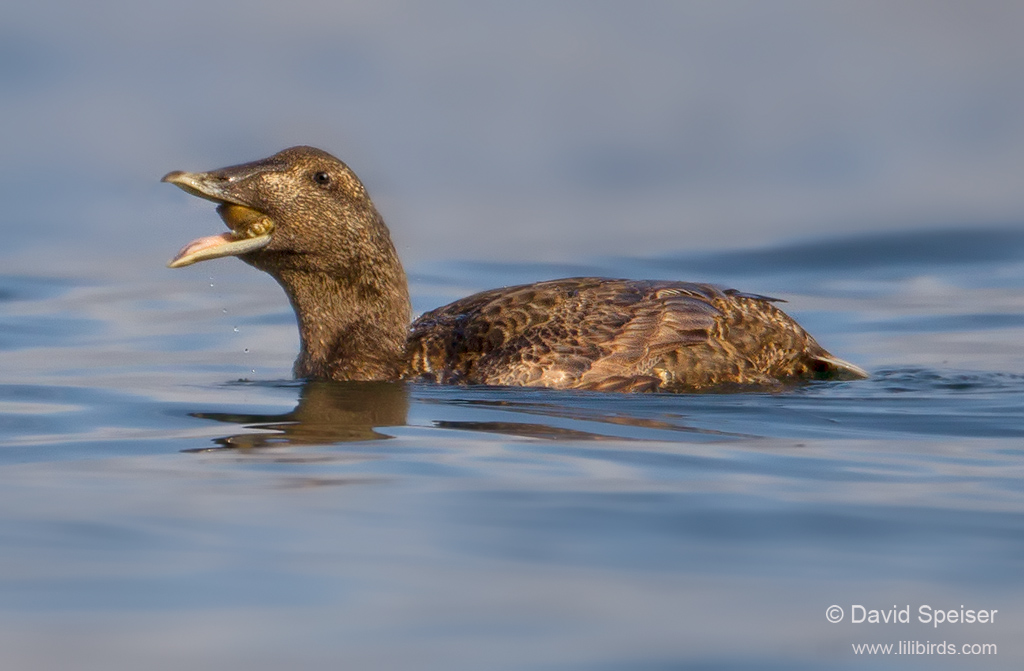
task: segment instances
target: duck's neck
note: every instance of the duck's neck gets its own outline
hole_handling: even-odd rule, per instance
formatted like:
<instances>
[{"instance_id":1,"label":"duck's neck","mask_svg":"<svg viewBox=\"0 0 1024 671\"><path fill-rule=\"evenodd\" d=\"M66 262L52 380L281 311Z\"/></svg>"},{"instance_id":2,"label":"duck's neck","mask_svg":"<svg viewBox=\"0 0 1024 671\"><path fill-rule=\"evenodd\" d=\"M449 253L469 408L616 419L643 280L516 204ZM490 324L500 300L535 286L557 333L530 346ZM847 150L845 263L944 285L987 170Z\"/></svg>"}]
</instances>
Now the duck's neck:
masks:
<instances>
[{"instance_id":1,"label":"duck's neck","mask_svg":"<svg viewBox=\"0 0 1024 671\"><path fill-rule=\"evenodd\" d=\"M364 270L339 276L303 270L282 270L275 274L288 295L297 317L302 349L294 365L294 375L305 378L343 380L398 380L404 368L404 353L410 314L410 305L406 277L396 257L390 267L372 269L370 275Z\"/></svg>"}]
</instances>

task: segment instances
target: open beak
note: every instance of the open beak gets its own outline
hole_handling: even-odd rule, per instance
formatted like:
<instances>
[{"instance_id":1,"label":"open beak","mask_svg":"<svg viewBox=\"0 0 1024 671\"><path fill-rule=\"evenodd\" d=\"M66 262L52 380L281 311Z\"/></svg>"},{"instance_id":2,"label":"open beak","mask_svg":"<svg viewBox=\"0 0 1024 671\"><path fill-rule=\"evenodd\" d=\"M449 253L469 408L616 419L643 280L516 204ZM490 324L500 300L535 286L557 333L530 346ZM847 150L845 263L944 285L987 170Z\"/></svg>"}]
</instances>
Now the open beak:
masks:
<instances>
[{"instance_id":1,"label":"open beak","mask_svg":"<svg viewBox=\"0 0 1024 671\"><path fill-rule=\"evenodd\" d=\"M218 212L231 230L225 233L199 238L187 244L168 264L168 268L178 268L209 259L247 254L261 249L270 243L275 223L270 217L248 206L232 194L232 187L237 184L237 177L222 171L206 173L189 173L175 170L164 176L161 181L173 184L193 195L219 203Z\"/></svg>"}]
</instances>

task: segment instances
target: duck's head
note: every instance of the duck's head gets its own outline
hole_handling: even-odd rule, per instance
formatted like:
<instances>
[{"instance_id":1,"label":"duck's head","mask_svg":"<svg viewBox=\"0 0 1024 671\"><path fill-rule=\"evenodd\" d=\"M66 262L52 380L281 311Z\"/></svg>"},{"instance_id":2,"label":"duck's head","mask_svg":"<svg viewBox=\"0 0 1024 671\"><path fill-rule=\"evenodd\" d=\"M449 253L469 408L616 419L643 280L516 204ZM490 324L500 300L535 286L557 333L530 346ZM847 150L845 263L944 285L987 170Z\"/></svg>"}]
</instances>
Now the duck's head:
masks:
<instances>
[{"instance_id":1,"label":"duck's head","mask_svg":"<svg viewBox=\"0 0 1024 671\"><path fill-rule=\"evenodd\" d=\"M310 147L293 147L262 160L201 173L171 172L162 178L194 195L219 203L217 210L230 230L226 233L200 238L186 245L168 264L172 269L219 257L234 256L273 276L285 290L296 312L303 347L294 370L301 377L353 380L392 380L400 374L410 307L405 275L387 229L359 180L345 164L324 151Z\"/></svg>"},{"instance_id":2,"label":"duck's head","mask_svg":"<svg viewBox=\"0 0 1024 671\"><path fill-rule=\"evenodd\" d=\"M190 194L219 203L217 211L230 230L226 233L199 238L186 245L167 265L173 269L201 261L228 256L237 256L248 263L275 275L282 269L315 270L333 274L352 270L361 255L373 257L381 244L390 248L390 239L359 178L341 161L317 148L301 146L287 149L265 159L206 172L171 171L161 180L177 185Z\"/></svg>"}]
</instances>

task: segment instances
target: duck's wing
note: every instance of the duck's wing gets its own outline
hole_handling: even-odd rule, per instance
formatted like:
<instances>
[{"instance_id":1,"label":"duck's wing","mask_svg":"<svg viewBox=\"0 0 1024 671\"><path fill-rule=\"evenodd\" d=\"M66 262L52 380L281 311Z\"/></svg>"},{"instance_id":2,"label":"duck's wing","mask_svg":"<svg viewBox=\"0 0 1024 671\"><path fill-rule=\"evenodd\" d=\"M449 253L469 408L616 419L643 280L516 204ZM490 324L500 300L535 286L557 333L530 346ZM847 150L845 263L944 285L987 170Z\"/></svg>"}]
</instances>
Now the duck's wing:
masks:
<instances>
[{"instance_id":1,"label":"duck's wing","mask_svg":"<svg viewBox=\"0 0 1024 671\"><path fill-rule=\"evenodd\" d=\"M413 324L409 340L408 361L410 377L424 377L438 381L609 390L654 390L663 382L651 365L667 352L706 342L722 313L713 303L727 295L712 285L671 282L618 280L599 278L572 278L486 291L424 314Z\"/></svg>"}]
</instances>

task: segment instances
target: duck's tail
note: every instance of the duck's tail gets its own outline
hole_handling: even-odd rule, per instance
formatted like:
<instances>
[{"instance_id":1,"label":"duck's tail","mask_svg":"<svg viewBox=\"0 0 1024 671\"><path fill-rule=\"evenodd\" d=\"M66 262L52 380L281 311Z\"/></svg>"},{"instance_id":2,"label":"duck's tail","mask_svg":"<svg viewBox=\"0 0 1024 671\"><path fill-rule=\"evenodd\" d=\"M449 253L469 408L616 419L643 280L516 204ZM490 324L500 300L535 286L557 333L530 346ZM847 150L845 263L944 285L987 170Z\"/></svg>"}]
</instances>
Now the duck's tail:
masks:
<instances>
[{"instance_id":1,"label":"duck's tail","mask_svg":"<svg viewBox=\"0 0 1024 671\"><path fill-rule=\"evenodd\" d=\"M870 377L869 373L856 365L833 356L827 353L813 356L813 369L816 377L825 379L844 380L864 379Z\"/></svg>"}]
</instances>

